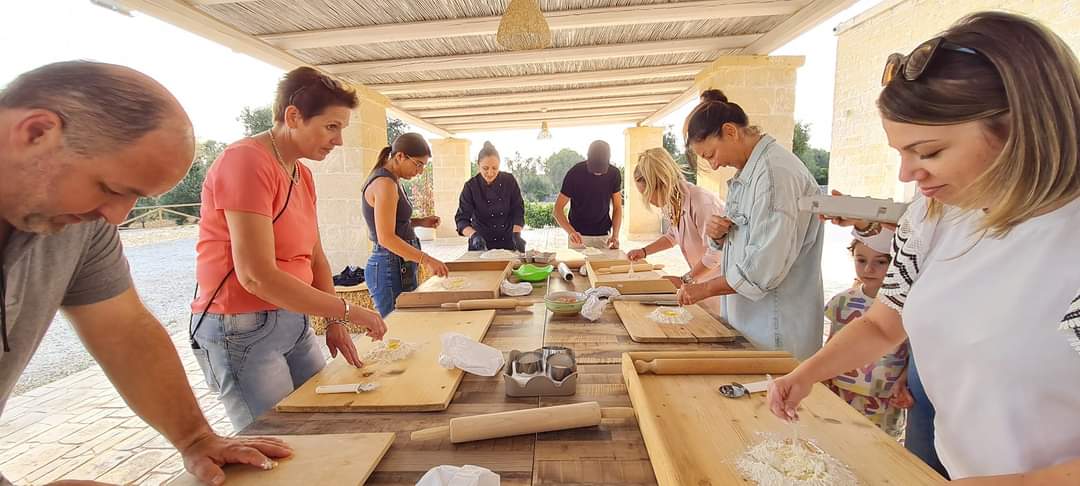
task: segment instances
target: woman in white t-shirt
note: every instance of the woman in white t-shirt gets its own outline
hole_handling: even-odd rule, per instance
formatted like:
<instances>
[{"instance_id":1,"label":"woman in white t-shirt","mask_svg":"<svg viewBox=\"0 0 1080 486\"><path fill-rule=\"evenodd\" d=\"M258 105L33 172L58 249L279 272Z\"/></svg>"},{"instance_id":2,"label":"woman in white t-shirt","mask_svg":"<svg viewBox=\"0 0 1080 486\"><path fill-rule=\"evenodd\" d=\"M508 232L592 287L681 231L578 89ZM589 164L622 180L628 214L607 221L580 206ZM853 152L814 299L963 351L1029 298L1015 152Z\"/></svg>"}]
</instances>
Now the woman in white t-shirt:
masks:
<instances>
[{"instance_id":1,"label":"woman in white t-shirt","mask_svg":"<svg viewBox=\"0 0 1080 486\"><path fill-rule=\"evenodd\" d=\"M894 241L894 260L876 301L865 316L850 324L823 349L769 389L770 410L780 418L797 419L797 407L814 383L873 360L909 338L926 391L936 410L936 449L950 476L970 484L1077 484L1080 473L1080 388L1075 385L1080 372L1080 64L1063 40L1034 21L1010 14L987 11L967 17L905 56L889 56L878 104L889 143L901 153L900 181L917 183L922 194L906 212Z\"/></svg>"}]
</instances>

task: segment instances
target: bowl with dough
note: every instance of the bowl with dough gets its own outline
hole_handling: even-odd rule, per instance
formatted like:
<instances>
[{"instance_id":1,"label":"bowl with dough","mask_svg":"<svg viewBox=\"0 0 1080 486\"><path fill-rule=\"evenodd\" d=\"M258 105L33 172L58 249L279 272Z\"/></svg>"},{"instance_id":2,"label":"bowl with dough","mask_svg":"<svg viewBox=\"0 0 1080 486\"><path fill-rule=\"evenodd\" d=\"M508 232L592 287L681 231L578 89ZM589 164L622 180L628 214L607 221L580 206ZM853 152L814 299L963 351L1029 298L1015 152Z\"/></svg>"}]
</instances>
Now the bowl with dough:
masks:
<instances>
[{"instance_id":1,"label":"bowl with dough","mask_svg":"<svg viewBox=\"0 0 1080 486\"><path fill-rule=\"evenodd\" d=\"M546 296L544 301L547 309L557 315L574 315L579 314L586 300L586 296L582 292L566 291L552 292Z\"/></svg>"}]
</instances>

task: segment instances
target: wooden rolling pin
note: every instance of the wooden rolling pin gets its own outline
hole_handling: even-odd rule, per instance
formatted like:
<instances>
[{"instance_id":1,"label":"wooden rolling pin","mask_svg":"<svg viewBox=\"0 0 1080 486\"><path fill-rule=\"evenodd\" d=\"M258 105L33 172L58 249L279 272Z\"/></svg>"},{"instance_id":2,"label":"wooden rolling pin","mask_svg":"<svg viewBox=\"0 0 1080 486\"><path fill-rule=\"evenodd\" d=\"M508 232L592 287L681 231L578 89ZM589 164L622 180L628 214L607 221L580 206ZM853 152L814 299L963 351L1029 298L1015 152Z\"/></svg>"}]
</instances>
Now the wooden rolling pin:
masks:
<instances>
[{"instance_id":1,"label":"wooden rolling pin","mask_svg":"<svg viewBox=\"0 0 1080 486\"><path fill-rule=\"evenodd\" d=\"M411 435L411 440L432 440L449 438L452 443L457 443L593 426L599 425L602 418L634 418L634 409L627 407L602 408L597 401L574 404L546 407L455 418L451 419L449 425L414 431Z\"/></svg>"},{"instance_id":2,"label":"wooden rolling pin","mask_svg":"<svg viewBox=\"0 0 1080 486\"><path fill-rule=\"evenodd\" d=\"M724 375L753 374L785 374L794 370L800 364L795 359L787 357L736 357L732 358L704 358L700 359L676 358L653 359L648 361L638 360L634 362L635 368L639 374L675 375L698 374L720 374Z\"/></svg>"},{"instance_id":3,"label":"wooden rolling pin","mask_svg":"<svg viewBox=\"0 0 1080 486\"><path fill-rule=\"evenodd\" d=\"M639 302L666 302L670 301L674 306L678 304L677 294L671 293L665 294L648 294L626 295L619 295L612 298L611 300L616 301Z\"/></svg>"},{"instance_id":4,"label":"wooden rolling pin","mask_svg":"<svg viewBox=\"0 0 1080 486\"><path fill-rule=\"evenodd\" d=\"M475 299L471 300L462 300L455 303L445 303L441 304L441 308L461 310L475 310L498 309L513 309L519 306L530 306L531 302L519 299Z\"/></svg>"},{"instance_id":5,"label":"wooden rolling pin","mask_svg":"<svg viewBox=\"0 0 1080 486\"><path fill-rule=\"evenodd\" d=\"M630 271L630 264L624 264L622 265L615 265L598 269L596 273L601 274L626 273ZM646 264L634 264L633 269L636 272L645 271L660 270L664 268L664 264Z\"/></svg>"}]
</instances>

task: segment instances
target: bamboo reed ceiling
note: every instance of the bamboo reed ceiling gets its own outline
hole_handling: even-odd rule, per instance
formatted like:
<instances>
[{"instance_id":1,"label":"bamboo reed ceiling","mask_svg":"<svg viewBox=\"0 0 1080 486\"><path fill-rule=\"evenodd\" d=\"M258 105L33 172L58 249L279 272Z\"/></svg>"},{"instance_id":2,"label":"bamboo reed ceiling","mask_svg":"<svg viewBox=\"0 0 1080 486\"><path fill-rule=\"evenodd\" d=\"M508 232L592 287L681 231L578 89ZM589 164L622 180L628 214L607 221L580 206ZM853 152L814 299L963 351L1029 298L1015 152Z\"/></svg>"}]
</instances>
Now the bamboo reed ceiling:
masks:
<instances>
[{"instance_id":1,"label":"bamboo reed ceiling","mask_svg":"<svg viewBox=\"0 0 1080 486\"><path fill-rule=\"evenodd\" d=\"M666 96L670 100L684 99L697 71L719 57L734 54L765 54L854 2L854 0L544 0L538 1L551 27L552 45L542 51L509 51L495 42L495 26L510 0L114 0L125 7L153 15L281 67L306 64L318 67L340 79L381 89L395 105L417 106L416 100L432 99L441 107L463 108L500 105L500 95L544 101L548 95L583 90L603 98L608 87L616 97L619 89L633 88L633 95L650 96L649 103ZM411 117L424 128L447 134L426 122L447 122L442 118ZM467 125L468 115L452 123ZM672 86L681 81L687 88ZM476 80L490 80L489 86Z\"/></svg>"}]
</instances>

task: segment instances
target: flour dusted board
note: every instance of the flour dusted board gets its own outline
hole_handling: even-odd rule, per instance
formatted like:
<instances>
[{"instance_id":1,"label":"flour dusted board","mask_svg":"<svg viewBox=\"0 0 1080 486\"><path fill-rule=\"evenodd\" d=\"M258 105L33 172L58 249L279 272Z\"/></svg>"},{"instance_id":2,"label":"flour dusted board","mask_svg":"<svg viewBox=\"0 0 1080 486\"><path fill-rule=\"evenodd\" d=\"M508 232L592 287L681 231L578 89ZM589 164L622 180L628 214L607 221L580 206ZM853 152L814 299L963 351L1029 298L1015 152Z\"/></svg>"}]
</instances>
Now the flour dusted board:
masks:
<instances>
[{"instance_id":1,"label":"flour dusted board","mask_svg":"<svg viewBox=\"0 0 1080 486\"><path fill-rule=\"evenodd\" d=\"M662 486L754 485L738 472L734 464L737 458L762 439L760 432L791 436L792 428L768 412L763 392L747 398L729 399L720 396L716 388L732 382L749 383L765 379L764 374L716 375L699 374L669 375L638 374L634 362L662 359L763 357L761 352L729 352L653 352L625 353L622 359L623 374L658 483ZM800 406L799 436L808 439L852 470L862 485L926 485L943 484L945 480L821 384L815 384L812 393ZM760 369L750 361L747 370Z\"/></svg>"},{"instance_id":2,"label":"flour dusted board","mask_svg":"<svg viewBox=\"0 0 1080 486\"><path fill-rule=\"evenodd\" d=\"M385 318L388 329L385 339L395 338L421 346L411 356L398 362L367 364L362 368L353 368L340 356L328 363L326 367L278 404L275 409L284 412L440 411L447 408L462 378L463 372L459 369L448 370L436 363L441 350L440 336L447 332L461 333L477 341L482 341L494 318L495 310L471 311L410 312L397 310ZM363 383L378 382L379 388L370 392L337 394L315 394L317 386ZM355 338L358 353L361 357L376 344L365 336Z\"/></svg>"},{"instance_id":3,"label":"flour dusted board","mask_svg":"<svg viewBox=\"0 0 1080 486\"><path fill-rule=\"evenodd\" d=\"M607 260L602 261L588 260L585 265L591 287L598 287L602 286L613 287L623 294L652 294L675 293L677 290L673 283L664 277L660 272L655 270L649 271L624 272L612 274L600 274L595 270L620 265L627 265L629 261ZM648 263L644 260L637 263Z\"/></svg>"},{"instance_id":4,"label":"flour dusted board","mask_svg":"<svg viewBox=\"0 0 1080 486\"><path fill-rule=\"evenodd\" d=\"M505 261L474 261L470 262L446 262L450 274L446 277L433 276L418 286L415 291L401 293L395 302L398 308L438 306L442 304L464 300L498 298L500 284L512 270L513 263Z\"/></svg>"},{"instance_id":5,"label":"flour dusted board","mask_svg":"<svg viewBox=\"0 0 1080 486\"><path fill-rule=\"evenodd\" d=\"M688 324L659 324L648 316L660 306L648 305L630 301L615 301L614 307L633 341L647 343L702 343L729 342L735 340L739 334L713 317L698 305L683 306L693 317Z\"/></svg>"},{"instance_id":6,"label":"flour dusted board","mask_svg":"<svg viewBox=\"0 0 1080 486\"><path fill-rule=\"evenodd\" d=\"M233 465L225 467L226 477L225 486L291 486L305 484L324 486L358 486L364 483L392 444L395 433L356 433L354 434L296 435L276 436L289 444L294 450L293 456L280 461L276 469L265 471L249 466ZM203 486L196 478L185 472L167 484L171 486Z\"/></svg>"},{"instance_id":7,"label":"flour dusted board","mask_svg":"<svg viewBox=\"0 0 1080 486\"><path fill-rule=\"evenodd\" d=\"M578 269L583 266L589 260L618 260L626 263L626 255L622 250L614 249L578 249L560 248L555 251L557 261L567 264L567 266L573 269Z\"/></svg>"}]
</instances>

